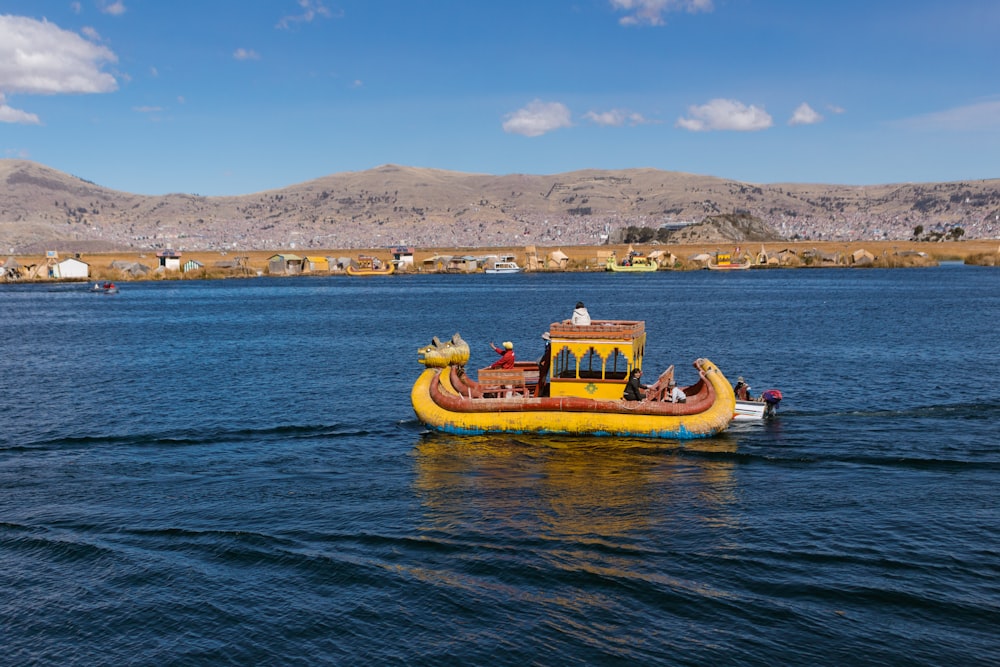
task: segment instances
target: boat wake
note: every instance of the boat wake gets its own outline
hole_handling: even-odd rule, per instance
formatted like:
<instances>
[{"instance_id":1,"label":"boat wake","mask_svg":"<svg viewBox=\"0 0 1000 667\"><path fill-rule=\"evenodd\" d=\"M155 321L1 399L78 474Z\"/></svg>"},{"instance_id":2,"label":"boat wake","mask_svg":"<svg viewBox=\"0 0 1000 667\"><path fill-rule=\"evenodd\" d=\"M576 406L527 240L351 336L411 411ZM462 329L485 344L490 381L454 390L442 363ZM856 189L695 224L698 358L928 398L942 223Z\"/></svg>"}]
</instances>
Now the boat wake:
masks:
<instances>
[{"instance_id":1,"label":"boat wake","mask_svg":"<svg viewBox=\"0 0 1000 667\"><path fill-rule=\"evenodd\" d=\"M98 447L176 447L199 446L248 441L266 443L293 440L305 440L355 438L380 435L373 430L359 428L355 425L325 424L310 425L288 425L254 429L216 429L212 430L196 429L173 431L168 434L160 432L138 433L123 435L116 434L50 438L33 441L0 443L0 451L34 451L80 449L88 449ZM394 431L386 427L385 432L387 436Z\"/></svg>"},{"instance_id":2,"label":"boat wake","mask_svg":"<svg viewBox=\"0 0 1000 667\"><path fill-rule=\"evenodd\" d=\"M832 418L843 417L857 417L891 419L922 418L945 419L995 420L1000 417L1000 402L990 402L968 403L958 403L908 407L903 409L887 409L827 411L813 410L780 410L779 418L795 416Z\"/></svg>"}]
</instances>

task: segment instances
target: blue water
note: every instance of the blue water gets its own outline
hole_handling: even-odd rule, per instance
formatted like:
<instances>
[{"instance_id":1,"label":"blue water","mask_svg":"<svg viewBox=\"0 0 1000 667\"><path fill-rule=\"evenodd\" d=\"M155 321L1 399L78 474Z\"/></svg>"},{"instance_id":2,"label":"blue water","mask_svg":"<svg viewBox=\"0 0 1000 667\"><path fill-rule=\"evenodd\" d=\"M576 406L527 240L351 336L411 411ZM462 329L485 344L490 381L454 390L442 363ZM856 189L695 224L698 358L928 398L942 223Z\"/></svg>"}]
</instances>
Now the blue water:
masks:
<instances>
[{"instance_id":1,"label":"blue water","mask_svg":"<svg viewBox=\"0 0 1000 667\"><path fill-rule=\"evenodd\" d=\"M1000 656L1000 270L951 264L931 269L519 275L419 276L126 283L118 295L88 294L84 286L0 285L0 646L0 663L14 665L436 665L440 664L545 665L988 665ZM646 320L650 375L674 363L681 383L694 381L693 359L708 356L731 379L743 374L756 391L777 386L786 396L775 422L736 426L719 438L693 442L515 436L463 437L429 434L414 420L408 390L420 371L415 348L459 331L472 346L474 367L493 360L488 341L513 340L521 358L536 357L548 322L568 316L581 299L594 317Z\"/></svg>"}]
</instances>

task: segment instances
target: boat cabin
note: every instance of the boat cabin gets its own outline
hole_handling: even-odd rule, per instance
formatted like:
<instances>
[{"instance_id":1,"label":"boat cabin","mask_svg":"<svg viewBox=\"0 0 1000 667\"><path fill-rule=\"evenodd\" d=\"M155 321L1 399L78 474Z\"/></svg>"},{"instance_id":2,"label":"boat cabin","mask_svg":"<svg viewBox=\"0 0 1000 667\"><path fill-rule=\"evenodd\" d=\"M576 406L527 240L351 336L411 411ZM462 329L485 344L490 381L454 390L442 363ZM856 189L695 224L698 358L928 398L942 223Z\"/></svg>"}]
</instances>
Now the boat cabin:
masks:
<instances>
[{"instance_id":1,"label":"boat cabin","mask_svg":"<svg viewBox=\"0 0 1000 667\"><path fill-rule=\"evenodd\" d=\"M365 255L359 255L357 262L358 267L362 270L371 270L376 271L382 269L382 262L376 257Z\"/></svg>"},{"instance_id":2,"label":"boat cabin","mask_svg":"<svg viewBox=\"0 0 1000 667\"><path fill-rule=\"evenodd\" d=\"M541 362L549 384L548 396L579 397L609 400L621 399L631 369L642 367L646 335L643 321L595 320L589 325L574 325L568 320L550 324L550 349L548 358Z\"/></svg>"}]
</instances>

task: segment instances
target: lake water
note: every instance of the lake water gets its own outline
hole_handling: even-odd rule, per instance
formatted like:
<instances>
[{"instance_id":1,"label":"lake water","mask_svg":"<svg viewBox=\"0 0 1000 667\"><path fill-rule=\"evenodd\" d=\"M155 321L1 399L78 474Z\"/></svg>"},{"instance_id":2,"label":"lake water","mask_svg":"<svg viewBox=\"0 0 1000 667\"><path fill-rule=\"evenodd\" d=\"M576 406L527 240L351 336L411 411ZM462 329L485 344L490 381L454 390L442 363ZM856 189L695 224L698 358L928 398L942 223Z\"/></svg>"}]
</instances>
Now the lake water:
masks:
<instances>
[{"instance_id":1,"label":"lake water","mask_svg":"<svg viewBox=\"0 0 1000 667\"><path fill-rule=\"evenodd\" d=\"M930 269L584 274L456 275L125 283L119 295L88 294L82 285L0 285L0 424L0 663L15 665L296 665L339 664L996 665L1000 644L1000 270L950 264ZM580 299L595 318L646 320L648 376L674 363L681 385L694 381L693 359L708 356L732 380L743 374L756 392L777 386L786 396L775 422L735 426L718 438L685 442L524 436L457 437L426 433L413 417L408 390L420 372L416 347L459 331L473 348L472 367L494 360L488 341L512 340L521 358L537 357L546 325L569 314Z\"/></svg>"}]
</instances>

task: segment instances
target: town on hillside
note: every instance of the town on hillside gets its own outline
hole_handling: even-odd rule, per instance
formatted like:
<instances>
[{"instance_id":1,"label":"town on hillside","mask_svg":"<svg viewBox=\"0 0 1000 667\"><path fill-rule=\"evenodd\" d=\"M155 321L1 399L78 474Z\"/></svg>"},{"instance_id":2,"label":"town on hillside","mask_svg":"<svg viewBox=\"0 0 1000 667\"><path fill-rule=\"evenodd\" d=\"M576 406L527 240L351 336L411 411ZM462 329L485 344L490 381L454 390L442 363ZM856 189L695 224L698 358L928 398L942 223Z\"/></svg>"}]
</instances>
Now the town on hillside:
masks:
<instances>
[{"instance_id":1,"label":"town on hillside","mask_svg":"<svg viewBox=\"0 0 1000 667\"><path fill-rule=\"evenodd\" d=\"M29 161L6 159L0 167L0 251L17 255L40 254L54 248L66 253L163 250L235 252L286 249L301 253L330 248L364 249L402 244L428 248L466 248L594 246L628 243L692 244L713 242L950 241L1000 238L1000 179L945 183L857 186L788 184L754 185L719 178L648 169L593 170L545 176L468 174L388 165L363 172L337 174L267 192L223 197L176 194L149 196L119 192Z\"/></svg>"}]
</instances>

